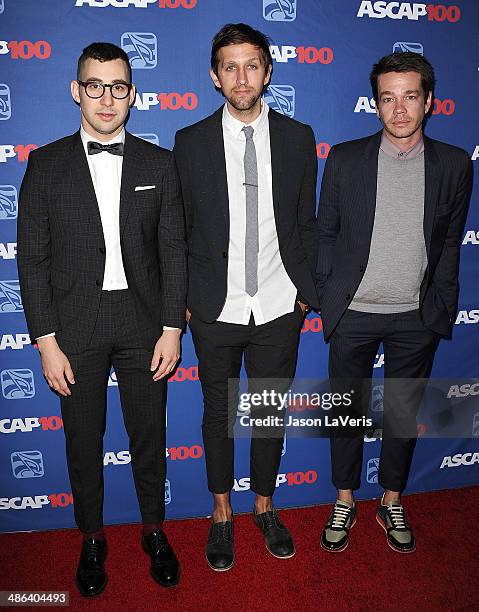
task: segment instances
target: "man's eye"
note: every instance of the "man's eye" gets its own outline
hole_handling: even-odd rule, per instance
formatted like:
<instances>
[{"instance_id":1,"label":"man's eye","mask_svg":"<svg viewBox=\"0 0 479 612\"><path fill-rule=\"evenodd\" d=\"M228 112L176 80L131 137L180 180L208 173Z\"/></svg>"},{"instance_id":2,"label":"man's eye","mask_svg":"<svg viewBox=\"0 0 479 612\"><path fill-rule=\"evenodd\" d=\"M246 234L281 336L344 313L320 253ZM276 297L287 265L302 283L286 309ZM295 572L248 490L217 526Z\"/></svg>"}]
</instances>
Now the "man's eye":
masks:
<instances>
[{"instance_id":1,"label":"man's eye","mask_svg":"<svg viewBox=\"0 0 479 612\"><path fill-rule=\"evenodd\" d=\"M94 90L97 89L98 89L102 86L99 83L95 82L90 82L89 84L88 82L88 87Z\"/></svg>"},{"instance_id":2,"label":"man's eye","mask_svg":"<svg viewBox=\"0 0 479 612\"><path fill-rule=\"evenodd\" d=\"M418 97L414 95L409 95L411 96L407 96L406 99L410 100L414 100Z\"/></svg>"},{"instance_id":3,"label":"man's eye","mask_svg":"<svg viewBox=\"0 0 479 612\"><path fill-rule=\"evenodd\" d=\"M236 68L235 67L231 65L226 67L226 71L232 71Z\"/></svg>"},{"instance_id":4,"label":"man's eye","mask_svg":"<svg viewBox=\"0 0 479 612\"><path fill-rule=\"evenodd\" d=\"M251 69L255 70L257 69L257 65L252 64L248 67Z\"/></svg>"}]
</instances>

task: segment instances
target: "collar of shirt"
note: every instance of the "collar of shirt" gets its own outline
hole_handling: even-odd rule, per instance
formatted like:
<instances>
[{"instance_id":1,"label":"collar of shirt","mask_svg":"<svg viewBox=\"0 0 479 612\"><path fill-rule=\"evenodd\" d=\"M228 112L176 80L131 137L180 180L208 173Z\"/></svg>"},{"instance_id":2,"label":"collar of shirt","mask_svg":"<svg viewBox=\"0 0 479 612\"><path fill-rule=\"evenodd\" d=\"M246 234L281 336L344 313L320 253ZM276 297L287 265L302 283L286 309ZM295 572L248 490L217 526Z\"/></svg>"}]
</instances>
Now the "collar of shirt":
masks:
<instances>
[{"instance_id":1,"label":"collar of shirt","mask_svg":"<svg viewBox=\"0 0 479 612\"><path fill-rule=\"evenodd\" d=\"M412 148L407 151L403 151L394 143L388 138L383 130L380 148L386 154L391 157L398 159L411 159L419 155L424 152L424 141L422 135L421 135L420 139Z\"/></svg>"},{"instance_id":2,"label":"collar of shirt","mask_svg":"<svg viewBox=\"0 0 479 612\"><path fill-rule=\"evenodd\" d=\"M265 101L261 99L261 104L262 106L260 115L250 124L245 124L232 116L227 107L227 103L225 103L223 110L222 123L223 127L229 130L235 138L244 140L245 136L242 130L247 125L251 126L254 130L255 135L259 133L267 126L269 107Z\"/></svg>"},{"instance_id":3,"label":"collar of shirt","mask_svg":"<svg viewBox=\"0 0 479 612\"><path fill-rule=\"evenodd\" d=\"M99 142L97 138L90 136L84 129L82 125L80 128L80 134L86 156L87 154L87 160L88 158L87 143L90 141ZM124 127L119 134L111 140L107 141L101 141L101 144L107 145L108 144L112 144L120 142L123 143L125 142L125 132Z\"/></svg>"}]
</instances>

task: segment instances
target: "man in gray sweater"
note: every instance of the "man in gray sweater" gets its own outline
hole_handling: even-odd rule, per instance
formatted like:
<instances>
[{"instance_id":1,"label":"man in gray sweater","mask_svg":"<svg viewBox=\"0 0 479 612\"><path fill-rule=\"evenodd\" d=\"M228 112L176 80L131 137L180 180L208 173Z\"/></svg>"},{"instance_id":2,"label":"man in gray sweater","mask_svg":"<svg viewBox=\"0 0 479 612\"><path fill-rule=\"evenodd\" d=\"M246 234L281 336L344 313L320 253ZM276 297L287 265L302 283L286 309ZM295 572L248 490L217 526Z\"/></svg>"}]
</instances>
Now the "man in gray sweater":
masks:
<instances>
[{"instance_id":1,"label":"man in gray sweater","mask_svg":"<svg viewBox=\"0 0 479 612\"><path fill-rule=\"evenodd\" d=\"M415 539L401 503L401 493L406 486L416 440L416 417L440 338L450 337L457 310L459 251L472 188L472 165L468 153L458 148L423 136L423 121L432 109L435 78L431 64L420 54L405 52L386 56L374 65L370 78L378 116L383 125L382 131L369 137L340 144L331 149L323 174L319 213L319 247L317 282L325 339L330 344L329 374L333 388L338 391L355 391L353 404L344 415L365 416L369 402L374 359L382 342L385 354L383 435L378 480L384 491L376 517L386 532L389 546L402 554L415 551ZM321 547L330 552L341 552L348 545L350 528L354 525L356 513L353 491L360 486L364 430L344 427L331 433L332 480L338 491L338 497L321 537Z\"/></svg>"}]
</instances>

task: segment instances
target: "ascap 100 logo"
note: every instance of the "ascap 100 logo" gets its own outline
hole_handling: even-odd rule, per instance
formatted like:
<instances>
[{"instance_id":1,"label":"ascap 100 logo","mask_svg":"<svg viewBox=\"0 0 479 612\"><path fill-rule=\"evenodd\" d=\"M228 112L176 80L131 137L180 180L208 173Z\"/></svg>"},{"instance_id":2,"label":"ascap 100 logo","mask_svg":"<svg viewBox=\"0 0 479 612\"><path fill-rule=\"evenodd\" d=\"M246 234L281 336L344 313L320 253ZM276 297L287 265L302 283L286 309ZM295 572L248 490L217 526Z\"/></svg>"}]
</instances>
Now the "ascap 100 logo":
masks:
<instances>
[{"instance_id":1,"label":"ascap 100 logo","mask_svg":"<svg viewBox=\"0 0 479 612\"><path fill-rule=\"evenodd\" d=\"M263 18L268 21L277 21L290 22L296 20L297 8L297 0L263 0Z\"/></svg>"},{"instance_id":2,"label":"ascap 100 logo","mask_svg":"<svg viewBox=\"0 0 479 612\"><path fill-rule=\"evenodd\" d=\"M9 86L7 84L1 83L0 86L0 120L8 120L11 116L11 94Z\"/></svg>"},{"instance_id":3,"label":"ascap 100 logo","mask_svg":"<svg viewBox=\"0 0 479 612\"><path fill-rule=\"evenodd\" d=\"M317 472L314 470L309 470L305 472L299 471L278 474L276 480L276 487L286 484L288 486L296 486L310 484L314 484L318 478ZM236 492L250 490L250 477L242 477L244 478L235 479L233 488Z\"/></svg>"},{"instance_id":4,"label":"ascap 100 logo","mask_svg":"<svg viewBox=\"0 0 479 612\"><path fill-rule=\"evenodd\" d=\"M18 333L14 334L3 334L0 338L0 350L5 350L9 349L16 350L22 350L26 345L31 345L30 338L28 333Z\"/></svg>"},{"instance_id":5,"label":"ascap 100 logo","mask_svg":"<svg viewBox=\"0 0 479 612\"><path fill-rule=\"evenodd\" d=\"M440 466L440 469L446 468L454 468L464 466L471 466L479 463L479 452L467 452L465 453L458 453L452 456L446 456L444 457Z\"/></svg>"},{"instance_id":6,"label":"ascap 100 logo","mask_svg":"<svg viewBox=\"0 0 479 612\"><path fill-rule=\"evenodd\" d=\"M35 388L33 372L29 369L10 369L6 370L3 370L0 375L1 386L3 397L8 400L25 399L32 399L35 395Z\"/></svg>"},{"instance_id":7,"label":"ascap 100 logo","mask_svg":"<svg viewBox=\"0 0 479 612\"><path fill-rule=\"evenodd\" d=\"M157 67L157 39L154 33L126 32L121 35L121 47L127 55L132 69L151 69Z\"/></svg>"},{"instance_id":8,"label":"ascap 100 logo","mask_svg":"<svg viewBox=\"0 0 479 612\"><path fill-rule=\"evenodd\" d=\"M12 260L16 258L17 252L17 242L6 243L0 242L0 257L5 260Z\"/></svg>"},{"instance_id":9,"label":"ascap 100 logo","mask_svg":"<svg viewBox=\"0 0 479 612\"><path fill-rule=\"evenodd\" d=\"M0 220L7 220L16 219L18 215L18 193L16 187L12 185L0 185Z\"/></svg>"},{"instance_id":10,"label":"ascap 100 logo","mask_svg":"<svg viewBox=\"0 0 479 612\"><path fill-rule=\"evenodd\" d=\"M479 244L479 231L471 230L467 230L465 233L464 238L462 242L462 245L466 245L470 244L477 245Z\"/></svg>"},{"instance_id":11,"label":"ascap 100 logo","mask_svg":"<svg viewBox=\"0 0 479 612\"><path fill-rule=\"evenodd\" d=\"M268 106L280 113L293 119L295 112L295 99L296 95L295 88L290 85L270 85L267 89L264 95L264 99Z\"/></svg>"},{"instance_id":12,"label":"ascap 100 logo","mask_svg":"<svg viewBox=\"0 0 479 612\"><path fill-rule=\"evenodd\" d=\"M271 45L270 48L271 55L273 60L279 63L287 63L293 59L302 64L314 64L318 63L326 65L331 63L335 57L332 49L328 47L317 48L316 46L298 46L284 45L280 46L276 45Z\"/></svg>"},{"instance_id":13,"label":"ascap 100 logo","mask_svg":"<svg viewBox=\"0 0 479 612\"><path fill-rule=\"evenodd\" d=\"M43 477L45 473L42 453L37 450L31 450L29 451L16 451L11 454L11 463L13 476L18 479L34 478Z\"/></svg>"},{"instance_id":14,"label":"ascap 100 logo","mask_svg":"<svg viewBox=\"0 0 479 612\"><path fill-rule=\"evenodd\" d=\"M103 8L107 7L120 8L126 8L130 7L137 8L147 8L151 5L155 5L161 9L177 9L181 8L188 9L192 9L196 7L198 0L76 0L75 6L78 7L88 6L94 8Z\"/></svg>"},{"instance_id":15,"label":"ascap 100 logo","mask_svg":"<svg viewBox=\"0 0 479 612\"><path fill-rule=\"evenodd\" d=\"M63 492L59 493L45 494L32 496L14 497L10 498L4 497L0 498L0 510L12 510L41 509L48 506L55 509L61 508L65 508L73 504L73 497L71 493Z\"/></svg>"},{"instance_id":16,"label":"ascap 100 logo","mask_svg":"<svg viewBox=\"0 0 479 612\"><path fill-rule=\"evenodd\" d=\"M455 110L455 102L451 99L447 99L441 100L435 97L434 101L432 114L437 115L441 114L447 116L454 114ZM366 112L371 114L376 113L376 103L374 99L367 96L359 96L356 105L354 109L354 113Z\"/></svg>"},{"instance_id":17,"label":"ascap 100 logo","mask_svg":"<svg viewBox=\"0 0 479 612\"><path fill-rule=\"evenodd\" d=\"M322 321L321 317L316 316L311 318L305 318L303 324L301 331L301 334L308 332L317 333L321 332L323 328Z\"/></svg>"},{"instance_id":18,"label":"ascap 100 logo","mask_svg":"<svg viewBox=\"0 0 479 612\"><path fill-rule=\"evenodd\" d=\"M3 281L0 281L0 313L4 314L7 313L23 312L23 306L21 298L19 282L18 280L7 280Z\"/></svg>"},{"instance_id":19,"label":"ascap 100 logo","mask_svg":"<svg viewBox=\"0 0 479 612\"><path fill-rule=\"evenodd\" d=\"M461 19L461 11L459 7L455 5L446 6L441 4L406 2L379 0L362 0L358 10L357 17L360 18L364 17L381 19L386 18L397 20L407 19L417 21L422 17L427 17L427 21L433 21L442 22L447 21L451 23L455 23Z\"/></svg>"},{"instance_id":20,"label":"ascap 100 logo","mask_svg":"<svg viewBox=\"0 0 479 612\"><path fill-rule=\"evenodd\" d=\"M31 433L33 430L41 428L42 431L57 431L63 427L63 422L60 416L53 415L48 417L44 416L38 417L29 417L6 419L0 419L0 433L6 434L21 433Z\"/></svg>"},{"instance_id":21,"label":"ascap 100 logo","mask_svg":"<svg viewBox=\"0 0 479 612\"><path fill-rule=\"evenodd\" d=\"M159 93L147 92L143 93L137 92L134 107L140 111L149 111L153 107L159 106L160 110L170 110L174 111L179 110L183 110L190 111L195 109L198 105L198 98L196 94L192 92L180 93L176 92L164 93L166 92Z\"/></svg>"},{"instance_id":22,"label":"ascap 100 logo","mask_svg":"<svg viewBox=\"0 0 479 612\"><path fill-rule=\"evenodd\" d=\"M42 60L50 58L51 53L51 46L47 41L43 40L34 42L26 40L16 41L10 41L0 40L0 55L9 55L12 59L16 60L18 59L29 60L34 58Z\"/></svg>"},{"instance_id":23,"label":"ascap 100 logo","mask_svg":"<svg viewBox=\"0 0 479 612\"><path fill-rule=\"evenodd\" d=\"M35 144L20 144L16 145L10 144L0 144L0 163L6 163L8 159L12 159L16 157L18 162L23 163L27 161L30 152L39 146Z\"/></svg>"},{"instance_id":24,"label":"ascap 100 logo","mask_svg":"<svg viewBox=\"0 0 479 612\"><path fill-rule=\"evenodd\" d=\"M479 309L474 309L469 311L465 310L462 310L458 312L455 323L456 325L463 324L475 324L479 323Z\"/></svg>"}]
</instances>

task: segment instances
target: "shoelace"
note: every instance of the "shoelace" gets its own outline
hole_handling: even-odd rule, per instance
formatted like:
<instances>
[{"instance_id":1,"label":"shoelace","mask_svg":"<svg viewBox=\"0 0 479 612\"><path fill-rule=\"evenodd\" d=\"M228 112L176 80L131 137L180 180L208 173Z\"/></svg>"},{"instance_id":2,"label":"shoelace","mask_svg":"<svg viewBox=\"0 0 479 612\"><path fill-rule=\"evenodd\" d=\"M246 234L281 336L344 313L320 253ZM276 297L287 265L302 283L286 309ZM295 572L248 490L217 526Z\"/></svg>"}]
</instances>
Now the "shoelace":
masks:
<instances>
[{"instance_id":1,"label":"shoelace","mask_svg":"<svg viewBox=\"0 0 479 612\"><path fill-rule=\"evenodd\" d=\"M86 540L84 546L84 556L87 561L96 560L99 558L100 550L101 545L102 545L101 541L97 540Z\"/></svg>"},{"instance_id":2,"label":"shoelace","mask_svg":"<svg viewBox=\"0 0 479 612\"><path fill-rule=\"evenodd\" d=\"M163 532L154 532L146 536L146 540L150 547L155 553L164 552L169 552L169 545L167 541L166 536Z\"/></svg>"},{"instance_id":3,"label":"shoelace","mask_svg":"<svg viewBox=\"0 0 479 612\"><path fill-rule=\"evenodd\" d=\"M216 541L218 542L222 540L231 540L232 535L231 526L231 522L222 522L220 523L215 523L215 529L217 537Z\"/></svg>"},{"instance_id":4,"label":"shoelace","mask_svg":"<svg viewBox=\"0 0 479 612\"><path fill-rule=\"evenodd\" d=\"M276 510L271 510L273 511L267 512L265 517L263 517L264 529L268 530L271 528L276 526L278 522L277 517Z\"/></svg>"},{"instance_id":5,"label":"shoelace","mask_svg":"<svg viewBox=\"0 0 479 612\"><path fill-rule=\"evenodd\" d=\"M404 530L409 528L405 520L404 509L402 506L389 506L388 511L390 519L393 525L393 528L399 530Z\"/></svg>"},{"instance_id":6,"label":"shoelace","mask_svg":"<svg viewBox=\"0 0 479 612\"><path fill-rule=\"evenodd\" d=\"M334 507L333 511L331 527L340 529L344 529L349 516L350 509L340 506L336 504Z\"/></svg>"}]
</instances>

